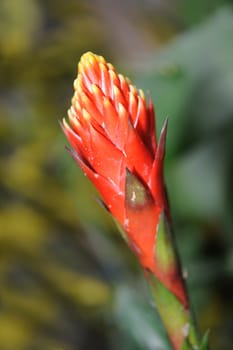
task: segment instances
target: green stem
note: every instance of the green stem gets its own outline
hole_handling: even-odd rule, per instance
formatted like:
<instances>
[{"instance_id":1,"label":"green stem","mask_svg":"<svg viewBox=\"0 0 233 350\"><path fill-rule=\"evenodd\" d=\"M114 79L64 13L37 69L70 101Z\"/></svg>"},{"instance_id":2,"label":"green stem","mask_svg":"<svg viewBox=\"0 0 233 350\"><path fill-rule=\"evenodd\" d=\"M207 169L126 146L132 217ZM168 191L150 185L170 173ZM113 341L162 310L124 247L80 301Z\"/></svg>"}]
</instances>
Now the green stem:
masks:
<instances>
[{"instance_id":1,"label":"green stem","mask_svg":"<svg viewBox=\"0 0 233 350\"><path fill-rule=\"evenodd\" d=\"M200 342L198 334L194 320L191 313L190 309L186 308L171 291L164 286L155 276L151 274L148 279L151 292L154 301L156 305L157 310L160 316L172 345L174 350L200 350Z\"/></svg>"},{"instance_id":2,"label":"green stem","mask_svg":"<svg viewBox=\"0 0 233 350\"><path fill-rule=\"evenodd\" d=\"M188 301L184 302L177 296L172 287L168 287L168 282L173 281L173 286L178 279L184 296L188 299L185 283L181 271L179 259L174 240L170 230L170 225L164 213L162 213L158 225L156 234L155 251L155 264L160 274L160 276L152 272L147 273L148 281L153 299L156 305L159 314L166 330L171 343L174 350L208 350L208 338L206 335L202 342L201 342L190 306Z\"/></svg>"}]
</instances>

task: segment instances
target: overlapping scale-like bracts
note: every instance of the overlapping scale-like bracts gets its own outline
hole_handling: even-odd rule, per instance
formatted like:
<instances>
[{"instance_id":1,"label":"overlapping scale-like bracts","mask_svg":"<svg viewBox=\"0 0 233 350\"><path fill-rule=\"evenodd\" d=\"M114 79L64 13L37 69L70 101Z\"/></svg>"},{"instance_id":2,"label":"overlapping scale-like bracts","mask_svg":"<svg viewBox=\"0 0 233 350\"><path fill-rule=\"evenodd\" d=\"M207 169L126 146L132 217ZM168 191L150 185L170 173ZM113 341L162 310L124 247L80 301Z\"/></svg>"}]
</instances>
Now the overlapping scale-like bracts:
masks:
<instances>
[{"instance_id":1,"label":"overlapping scale-like bracts","mask_svg":"<svg viewBox=\"0 0 233 350\"><path fill-rule=\"evenodd\" d=\"M170 220L170 216L163 177L163 166L165 150L165 142L167 122L163 127L158 144L156 143L154 113L154 109L151 100L147 103L143 92L132 85L129 79L118 73L112 65L106 62L104 58L89 52L83 55L78 65L78 75L74 83L74 95L72 99L72 104L68 112L69 123L64 119L62 125L67 138L73 149L70 153L97 188L107 208L118 221L126 233L128 243L139 259L142 266L152 272L171 290L181 299L186 299L181 281L177 278L179 271L173 270L174 278L159 271L154 254L154 247L156 243L156 235L158 223L163 212Z\"/></svg>"}]
</instances>

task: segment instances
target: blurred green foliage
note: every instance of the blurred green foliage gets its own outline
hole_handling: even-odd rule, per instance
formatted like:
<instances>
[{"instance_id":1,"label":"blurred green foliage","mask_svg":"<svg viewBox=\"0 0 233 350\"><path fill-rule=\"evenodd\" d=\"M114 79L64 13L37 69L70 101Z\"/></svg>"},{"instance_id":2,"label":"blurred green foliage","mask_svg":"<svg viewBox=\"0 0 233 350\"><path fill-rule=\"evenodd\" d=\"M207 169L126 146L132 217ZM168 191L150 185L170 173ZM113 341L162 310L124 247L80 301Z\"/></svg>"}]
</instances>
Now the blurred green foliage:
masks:
<instances>
[{"instance_id":1,"label":"blurred green foliage","mask_svg":"<svg viewBox=\"0 0 233 350\"><path fill-rule=\"evenodd\" d=\"M0 5L0 312L0 350L68 350L101 348L106 349L169 349L163 329L155 312L148 302L149 298L143 277L134 258L122 241L111 219L95 201L96 192L64 150L65 140L57 121L66 114L72 94L72 82L75 77L77 61L82 53L88 50L105 55L122 73L126 72L145 91L149 90L155 104L159 131L165 116L169 115L169 123L166 166L166 175L178 244L184 264L188 272L188 284L201 330L211 327L212 350L232 349L233 300L233 204L232 188L233 154L233 31L232 8L223 5L231 1L213 0L152 2L148 0L144 2L130 0L117 2L104 0L86 1L1 0Z\"/></svg>"}]
</instances>

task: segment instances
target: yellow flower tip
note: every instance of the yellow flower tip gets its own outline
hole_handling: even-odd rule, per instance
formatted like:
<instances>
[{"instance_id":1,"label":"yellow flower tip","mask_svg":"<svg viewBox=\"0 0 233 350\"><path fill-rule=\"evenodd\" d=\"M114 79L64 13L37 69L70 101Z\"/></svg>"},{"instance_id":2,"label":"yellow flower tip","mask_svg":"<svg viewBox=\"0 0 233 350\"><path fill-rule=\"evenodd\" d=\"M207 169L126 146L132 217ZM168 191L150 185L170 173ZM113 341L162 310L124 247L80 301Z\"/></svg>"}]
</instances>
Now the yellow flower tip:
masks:
<instances>
[{"instance_id":1,"label":"yellow flower tip","mask_svg":"<svg viewBox=\"0 0 233 350\"><path fill-rule=\"evenodd\" d=\"M94 55L95 59L98 63L99 64L104 64L105 66L106 62L106 61L104 57L100 55Z\"/></svg>"},{"instance_id":2,"label":"yellow flower tip","mask_svg":"<svg viewBox=\"0 0 233 350\"><path fill-rule=\"evenodd\" d=\"M83 87L80 79L79 78L75 87L75 91L76 90L78 94L82 94L83 90Z\"/></svg>"},{"instance_id":3,"label":"yellow flower tip","mask_svg":"<svg viewBox=\"0 0 233 350\"><path fill-rule=\"evenodd\" d=\"M115 71L111 70L110 69L109 74L113 82L115 82L119 81L118 78L118 76Z\"/></svg>"},{"instance_id":4,"label":"yellow flower tip","mask_svg":"<svg viewBox=\"0 0 233 350\"><path fill-rule=\"evenodd\" d=\"M80 61L79 60L78 67L78 74L79 74L84 71L84 66L82 62Z\"/></svg>"},{"instance_id":5,"label":"yellow flower tip","mask_svg":"<svg viewBox=\"0 0 233 350\"><path fill-rule=\"evenodd\" d=\"M103 98L103 104L106 109L106 110L110 108L111 106L111 102L109 98L105 96Z\"/></svg>"},{"instance_id":6,"label":"yellow flower tip","mask_svg":"<svg viewBox=\"0 0 233 350\"><path fill-rule=\"evenodd\" d=\"M121 74L118 74L118 77L121 83L123 84L124 83L128 85L132 83L131 82L130 79Z\"/></svg>"},{"instance_id":7,"label":"yellow flower tip","mask_svg":"<svg viewBox=\"0 0 233 350\"><path fill-rule=\"evenodd\" d=\"M70 108L67 113L68 115L69 122L71 126L74 124L76 119L72 111L71 110Z\"/></svg>"},{"instance_id":8,"label":"yellow flower tip","mask_svg":"<svg viewBox=\"0 0 233 350\"><path fill-rule=\"evenodd\" d=\"M106 64L102 62L99 63L100 71L107 72Z\"/></svg>"},{"instance_id":9,"label":"yellow flower tip","mask_svg":"<svg viewBox=\"0 0 233 350\"><path fill-rule=\"evenodd\" d=\"M65 118L62 119L62 124L65 129L68 130L70 129L70 127L67 122Z\"/></svg>"},{"instance_id":10,"label":"yellow flower tip","mask_svg":"<svg viewBox=\"0 0 233 350\"><path fill-rule=\"evenodd\" d=\"M121 94L119 89L115 84L113 87L114 97L119 97Z\"/></svg>"},{"instance_id":11,"label":"yellow flower tip","mask_svg":"<svg viewBox=\"0 0 233 350\"><path fill-rule=\"evenodd\" d=\"M118 112L120 117L125 116L126 113L127 115L127 112L123 104L119 102L118 105Z\"/></svg>"},{"instance_id":12,"label":"yellow flower tip","mask_svg":"<svg viewBox=\"0 0 233 350\"><path fill-rule=\"evenodd\" d=\"M100 90L98 86L96 84L92 84L91 86L91 90L94 95L99 95Z\"/></svg>"},{"instance_id":13,"label":"yellow flower tip","mask_svg":"<svg viewBox=\"0 0 233 350\"><path fill-rule=\"evenodd\" d=\"M113 70L111 71L115 71L115 67L110 63L107 63L107 66L110 71Z\"/></svg>"},{"instance_id":14,"label":"yellow flower tip","mask_svg":"<svg viewBox=\"0 0 233 350\"><path fill-rule=\"evenodd\" d=\"M74 80L73 86L76 91L78 87L78 86L80 83L79 79L80 80L81 79L77 78Z\"/></svg>"},{"instance_id":15,"label":"yellow flower tip","mask_svg":"<svg viewBox=\"0 0 233 350\"><path fill-rule=\"evenodd\" d=\"M75 99L73 104L78 113L82 112L81 111L81 107L77 99Z\"/></svg>"},{"instance_id":16,"label":"yellow flower tip","mask_svg":"<svg viewBox=\"0 0 233 350\"><path fill-rule=\"evenodd\" d=\"M138 95L138 91L136 87L135 86L130 84L129 86L130 90L130 92L134 95Z\"/></svg>"},{"instance_id":17,"label":"yellow flower tip","mask_svg":"<svg viewBox=\"0 0 233 350\"><path fill-rule=\"evenodd\" d=\"M73 116L71 116L71 118L70 122L73 123L74 127L75 125L76 130L79 130L81 126L80 122L77 120L78 119Z\"/></svg>"},{"instance_id":18,"label":"yellow flower tip","mask_svg":"<svg viewBox=\"0 0 233 350\"><path fill-rule=\"evenodd\" d=\"M139 89L139 94L142 99L145 100L145 95L142 89Z\"/></svg>"},{"instance_id":19,"label":"yellow flower tip","mask_svg":"<svg viewBox=\"0 0 233 350\"><path fill-rule=\"evenodd\" d=\"M88 106L92 104L92 102L89 97L88 97L84 91L81 91L79 96L80 98L80 102L82 106Z\"/></svg>"},{"instance_id":20,"label":"yellow flower tip","mask_svg":"<svg viewBox=\"0 0 233 350\"><path fill-rule=\"evenodd\" d=\"M71 100L71 104L74 105L77 100L79 99L79 95L77 91L75 91L73 96Z\"/></svg>"},{"instance_id":21,"label":"yellow flower tip","mask_svg":"<svg viewBox=\"0 0 233 350\"><path fill-rule=\"evenodd\" d=\"M89 51L89 52L84 53L81 57L80 61L78 65L78 70L80 74L84 71L85 68L91 68L92 65L103 63L101 64L106 64L106 62L103 56L97 55Z\"/></svg>"},{"instance_id":22,"label":"yellow flower tip","mask_svg":"<svg viewBox=\"0 0 233 350\"><path fill-rule=\"evenodd\" d=\"M90 121L91 120L91 116L87 111L85 108L83 108L82 113L83 119L87 121Z\"/></svg>"},{"instance_id":23,"label":"yellow flower tip","mask_svg":"<svg viewBox=\"0 0 233 350\"><path fill-rule=\"evenodd\" d=\"M74 93L76 93L79 89L80 84L82 87L82 82L79 75L78 75L76 79L75 79L73 83Z\"/></svg>"}]
</instances>

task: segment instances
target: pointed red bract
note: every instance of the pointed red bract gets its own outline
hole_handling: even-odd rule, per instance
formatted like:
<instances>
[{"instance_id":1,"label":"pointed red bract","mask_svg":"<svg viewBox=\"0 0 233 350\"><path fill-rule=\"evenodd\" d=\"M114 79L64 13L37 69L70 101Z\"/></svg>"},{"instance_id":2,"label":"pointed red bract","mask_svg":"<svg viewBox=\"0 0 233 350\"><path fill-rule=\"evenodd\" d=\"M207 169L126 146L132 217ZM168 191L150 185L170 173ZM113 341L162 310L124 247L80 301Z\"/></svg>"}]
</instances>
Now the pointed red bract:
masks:
<instances>
[{"instance_id":1,"label":"pointed red bract","mask_svg":"<svg viewBox=\"0 0 233 350\"><path fill-rule=\"evenodd\" d=\"M147 105L144 94L130 83L129 79L117 73L114 67L102 57L89 52L83 55L78 66L78 76L74 83L75 92L72 101L72 105L68 112L69 124L63 119L63 130L74 151L70 151L71 155L97 188L107 208L118 221L126 233L128 244L137 256L143 268L150 271L176 295L183 303L187 302L182 283L182 279L176 278L181 271L171 271L174 280L179 281L174 284L170 283L171 275L161 274L156 265L154 255L154 247L156 243L156 235L159 217L163 211L170 220L170 216L163 176L163 165L165 153L165 142L167 125L166 121L157 146L155 131L154 109L151 99Z\"/></svg>"}]
</instances>

